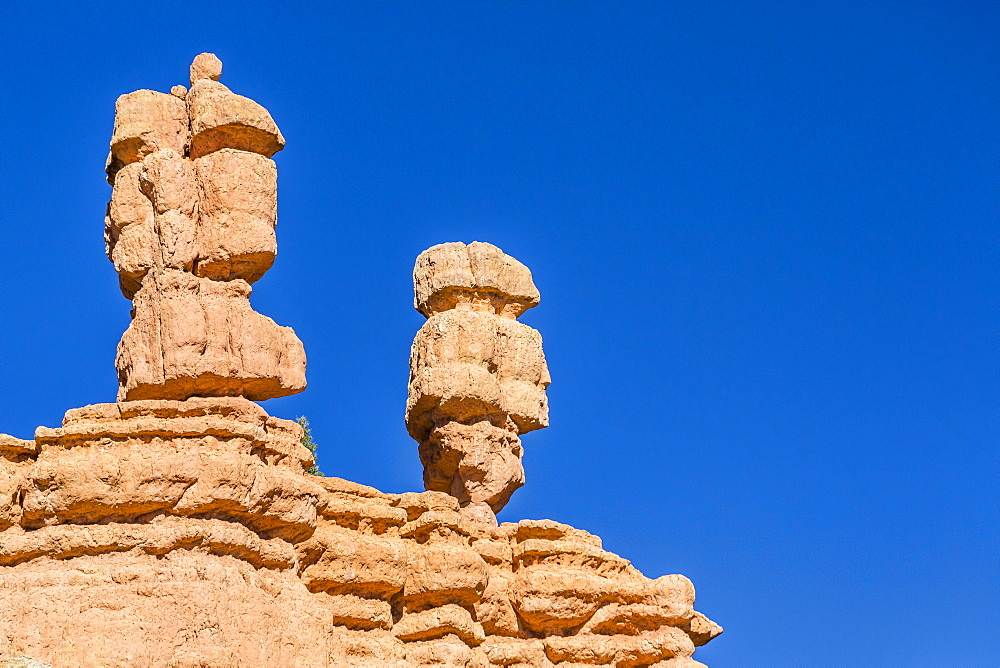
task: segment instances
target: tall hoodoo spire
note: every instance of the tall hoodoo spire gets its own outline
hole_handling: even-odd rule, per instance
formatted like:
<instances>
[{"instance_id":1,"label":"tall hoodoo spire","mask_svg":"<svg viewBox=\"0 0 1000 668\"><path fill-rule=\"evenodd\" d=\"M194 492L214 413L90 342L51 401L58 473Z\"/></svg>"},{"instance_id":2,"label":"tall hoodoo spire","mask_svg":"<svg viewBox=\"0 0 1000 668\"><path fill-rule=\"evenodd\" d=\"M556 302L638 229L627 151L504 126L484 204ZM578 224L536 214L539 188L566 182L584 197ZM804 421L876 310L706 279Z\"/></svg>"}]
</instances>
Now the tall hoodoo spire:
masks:
<instances>
[{"instance_id":1,"label":"tall hoodoo spire","mask_svg":"<svg viewBox=\"0 0 1000 668\"><path fill-rule=\"evenodd\" d=\"M255 401L297 393L305 388L305 353L293 331L254 311L249 304L250 284L262 277L276 258L277 170L271 156L286 144L266 108L218 83L223 64L213 53L197 55L190 69L191 89L176 85L169 94L142 89L118 98L107 172L114 188L106 219L105 232L108 255L119 274L121 290L133 303L133 321L119 344L116 362L120 384L119 400L154 399L185 399L192 396L244 396Z\"/></svg>"},{"instance_id":2,"label":"tall hoodoo spire","mask_svg":"<svg viewBox=\"0 0 1000 668\"><path fill-rule=\"evenodd\" d=\"M548 426L548 407L545 391L550 381L539 332L515 319L540 301L528 268L489 243L473 242L468 245L459 242L436 245L418 256L414 271L415 308L429 318L417 334L411 351L409 393L406 416L409 433L418 442L426 489L446 492L457 498L470 515L496 522L493 514L505 506L513 492L524 483L520 434Z\"/></svg>"}]
</instances>

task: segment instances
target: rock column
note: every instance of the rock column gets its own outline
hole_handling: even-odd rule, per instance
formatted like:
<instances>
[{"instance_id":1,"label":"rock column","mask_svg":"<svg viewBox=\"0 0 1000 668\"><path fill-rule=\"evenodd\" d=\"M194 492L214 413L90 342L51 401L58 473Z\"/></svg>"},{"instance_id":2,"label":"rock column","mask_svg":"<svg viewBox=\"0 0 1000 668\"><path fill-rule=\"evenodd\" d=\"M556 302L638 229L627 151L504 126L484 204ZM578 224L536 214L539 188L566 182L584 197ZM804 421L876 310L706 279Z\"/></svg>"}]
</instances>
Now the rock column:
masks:
<instances>
[{"instance_id":1,"label":"rock column","mask_svg":"<svg viewBox=\"0 0 1000 668\"><path fill-rule=\"evenodd\" d=\"M107 253L119 275L122 292L133 301L133 319L118 348L119 400L166 399L183 400L193 396L242 396L258 401L300 392L305 388L305 356L302 344L291 330L252 310L249 302L250 286L270 268L276 256L277 169L271 157L286 142L266 109L218 82L223 64L212 54L200 54L191 65L191 89L176 85L169 94L144 89L121 96L116 102L116 116L107 171L114 189L106 218Z\"/></svg>"},{"instance_id":2,"label":"rock column","mask_svg":"<svg viewBox=\"0 0 1000 668\"><path fill-rule=\"evenodd\" d=\"M409 433L418 443L426 490L446 492L457 498L468 516L495 523L495 515L524 482L520 434L548 426L546 388L550 382L539 332L515 319L540 301L528 268L489 243L474 242L468 245L456 242L434 246L418 256L414 270L415 308L429 318L415 337L411 353L409 391L406 416Z\"/></svg>"},{"instance_id":3,"label":"rock column","mask_svg":"<svg viewBox=\"0 0 1000 668\"><path fill-rule=\"evenodd\" d=\"M191 91L177 85L170 95L142 90L120 98L108 172L115 187L107 222L109 252L126 295L134 301L133 321L119 346L120 401L70 409L58 428L39 427L31 441L0 434L0 668L39 660L55 666L441 666L706 668L691 655L723 630L694 608L694 587L680 574L647 579L626 560L603 549L600 537L548 519L496 525L495 514L523 482L520 434L548 425L545 390L550 381L538 333L515 319L540 300L527 268L492 245L452 243L433 247L419 256L414 275L416 307L428 318L413 343L407 421L425 467L426 492L390 494L339 478L304 475L314 462L298 423L270 416L252 401L303 389L304 355L293 332L250 310L249 287L274 261L275 152L284 143L266 110L217 83L222 64L204 53L193 64Z\"/></svg>"}]
</instances>

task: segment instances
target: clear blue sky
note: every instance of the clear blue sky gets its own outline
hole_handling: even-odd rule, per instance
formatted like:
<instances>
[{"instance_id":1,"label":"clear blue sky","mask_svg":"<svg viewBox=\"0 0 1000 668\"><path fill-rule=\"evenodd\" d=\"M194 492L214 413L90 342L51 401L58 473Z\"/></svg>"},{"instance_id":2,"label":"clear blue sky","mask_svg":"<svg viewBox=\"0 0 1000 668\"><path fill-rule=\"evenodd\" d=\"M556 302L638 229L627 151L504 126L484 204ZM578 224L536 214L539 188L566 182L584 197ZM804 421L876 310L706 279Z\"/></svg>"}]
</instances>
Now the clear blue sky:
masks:
<instances>
[{"instance_id":1,"label":"clear blue sky","mask_svg":"<svg viewBox=\"0 0 1000 668\"><path fill-rule=\"evenodd\" d=\"M1000 577L998 571L998 149L1000 10L996 2L708 2L4 3L0 10L4 150L0 155L4 261L0 265L0 430L27 438L37 425L57 426L65 409L115 398L114 353L130 313L102 247L103 212L110 193L102 172L118 94L185 83L192 56L213 50L225 61L224 84L267 105L289 142L279 155L279 259L252 295L255 308L298 332L309 355L309 390L265 405L273 415L311 419L324 472L397 492L420 488L420 465L403 423L409 345L423 318L412 309L411 272L414 256L432 244L453 240L493 242L532 268L543 302L522 319L542 332L551 370L551 428L525 436L527 479L500 519L549 517L590 530L652 577L679 571L694 579L701 609L728 630L698 655L714 667L1000 666Z\"/></svg>"}]
</instances>

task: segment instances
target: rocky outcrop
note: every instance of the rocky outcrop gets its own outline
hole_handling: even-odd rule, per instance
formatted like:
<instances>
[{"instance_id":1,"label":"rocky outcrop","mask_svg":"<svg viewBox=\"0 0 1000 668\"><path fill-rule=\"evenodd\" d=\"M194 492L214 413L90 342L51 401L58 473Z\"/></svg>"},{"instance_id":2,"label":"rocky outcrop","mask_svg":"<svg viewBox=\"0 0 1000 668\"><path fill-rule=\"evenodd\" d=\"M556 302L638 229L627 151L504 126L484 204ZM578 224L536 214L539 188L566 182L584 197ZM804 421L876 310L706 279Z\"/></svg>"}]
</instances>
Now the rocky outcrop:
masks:
<instances>
[{"instance_id":1,"label":"rocky outcrop","mask_svg":"<svg viewBox=\"0 0 1000 668\"><path fill-rule=\"evenodd\" d=\"M489 243L474 242L438 244L419 255L414 271L415 308L429 318L415 337L411 352L409 391L406 414L408 432L418 442L426 489L453 494L468 513L489 520L506 504L512 493L524 483L520 434L548 426L548 407L545 391L550 381L538 331L515 320L520 314L540 301L528 268Z\"/></svg>"},{"instance_id":2,"label":"rocky outcrop","mask_svg":"<svg viewBox=\"0 0 1000 668\"><path fill-rule=\"evenodd\" d=\"M197 396L242 396L259 400L301 392L305 387L305 353L294 332L253 311L249 302L250 284L262 277L276 259L277 169L270 157L284 146L284 139L266 110L254 101L232 93L218 81L223 64L212 54L200 54L191 66L191 90L176 86L172 94L143 90L121 96L116 104L116 118L107 171L114 188L106 219L107 252L119 274L122 292L133 301L133 321L120 343L116 360L122 400L157 398L182 399Z\"/></svg>"},{"instance_id":3,"label":"rocky outcrop","mask_svg":"<svg viewBox=\"0 0 1000 668\"><path fill-rule=\"evenodd\" d=\"M647 579L624 559L601 549L600 538L557 522L524 520L495 527L463 517L458 499L441 492L390 494L344 480L304 475L312 461L297 423L268 416L262 408L243 398L192 398L185 401L154 400L99 404L69 411L59 429L39 428L33 441L0 438L5 524L0 536L0 618L17 621L0 634L0 657L26 655L58 665L301 665L305 666L522 665L697 666L690 654L720 630L693 609L694 589L683 575Z\"/></svg>"},{"instance_id":4,"label":"rocky outcrop","mask_svg":"<svg viewBox=\"0 0 1000 668\"><path fill-rule=\"evenodd\" d=\"M648 579L623 558L604 550L599 537L551 520L497 524L494 514L523 481L520 435L549 424L545 391L549 378L539 334L515 319L540 299L527 268L489 243L443 244L420 254L414 274L416 307L428 318L413 344L406 426L419 444L428 491L391 494L345 480L306 475L315 462L298 423L273 417L252 401L303 389L305 358L295 334L249 308L249 287L274 261L274 166L268 157L285 143L266 110L218 85L221 62L204 53L191 66L192 89L176 86L171 95L142 91L119 98L109 171L115 185L108 216L109 255L133 304L133 320L118 349L119 401L69 410L59 428L39 427L30 441L0 434L0 666L540 666L697 667L692 653L722 630L694 609L695 589L681 574Z\"/></svg>"}]
</instances>

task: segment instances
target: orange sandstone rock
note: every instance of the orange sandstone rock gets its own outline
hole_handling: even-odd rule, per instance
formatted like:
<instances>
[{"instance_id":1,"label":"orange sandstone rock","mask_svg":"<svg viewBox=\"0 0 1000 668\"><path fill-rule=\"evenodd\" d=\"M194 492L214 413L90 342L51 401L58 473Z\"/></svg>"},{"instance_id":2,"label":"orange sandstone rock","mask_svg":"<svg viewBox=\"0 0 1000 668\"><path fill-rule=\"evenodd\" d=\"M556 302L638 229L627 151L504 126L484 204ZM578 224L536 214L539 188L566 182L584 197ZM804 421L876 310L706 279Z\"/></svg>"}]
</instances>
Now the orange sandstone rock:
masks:
<instances>
[{"instance_id":1,"label":"orange sandstone rock","mask_svg":"<svg viewBox=\"0 0 1000 668\"><path fill-rule=\"evenodd\" d=\"M600 537L548 519L496 525L495 513L524 481L519 435L548 425L548 374L539 333L515 319L540 300L527 268L489 243L443 244L420 254L414 271L415 305L428 319L413 343L407 412L408 431L419 443L428 492L392 494L346 480L305 475L314 462L298 423L273 417L252 401L289 394L305 388L303 347L292 331L251 310L250 287L273 263L277 168L268 157L285 143L266 110L217 83L222 64L211 54L200 54L191 66L191 91L175 86L172 96L143 90L119 98L109 171L114 187L106 218L106 242L124 293L133 301L133 319L118 349L119 401L69 410L59 428L38 428L32 441L0 435L0 667L91 666L509 666L590 666L698 668L692 652L723 630L694 608L695 587L681 574L648 579L623 558L603 550Z\"/></svg>"},{"instance_id":2,"label":"orange sandstone rock","mask_svg":"<svg viewBox=\"0 0 1000 668\"><path fill-rule=\"evenodd\" d=\"M250 283L260 279L273 263L277 252L275 229L277 218L277 168L273 161L258 154L229 148L224 148L194 160L199 188L199 224L196 230L196 240L199 251L195 271L196 275L217 280L242 279Z\"/></svg>"},{"instance_id":3,"label":"orange sandstone rock","mask_svg":"<svg viewBox=\"0 0 1000 668\"><path fill-rule=\"evenodd\" d=\"M0 636L0 658L26 655L57 665L382 665L545 666L549 665L696 666L691 652L722 630L693 609L694 589L683 575L648 580L623 558L602 550L598 537L557 522L528 520L496 527L464 519L457 499L440 492L389 494L344 480L303 475L313 457L300 443L299 424L270 417L256 404L238 397L135 401L95 405L69 411L60 428L39 428L33 442L0 436L0 481L17 490L0 526L0 618L19 620Z\"/></svg>"},{"instance_id":4,"label":"orange sandstone rock","mask_svg":"<svg viewBox=\"0 0 1000 668\"><path fill-rule=\"evenodd\" d=\"M413 342L406 419L409 432L418 442L426 489L448 492L458 499L470 518L496 523L491 514L500 510L524 481L520 434L548 426L548 406L545 391L550 381L539 332L515 320L524 310L537 304L540 298L526 267L490 244L475 242L471 244L449 243L432 247L418 257L414 271L415 307L428 318Z\"/></svg>"},{"instance_id":5,"label":"orange sandstone rock","mask_svg":"<svg viewBox=\"0 0 1000 668\"><path fill-rule=\"evenodd\" d=\"M495 311L507 317L518 317L525 309L538 305L540 297L527 267L491 244L480 242L473 242L467 245L460 242L450 242L432 247L418 257L414 270L415 307L427 317L454 308L459 302L491 305Z\"/></svg>"},{"instance_id":6,"label":"orange sandstone rock","mask_svg":"<svg viewBox=\"0 0 1000 668\"><path fill-rule=\"evenodd\" d=\"M119 97L116 103L116 114L109 161L109 176L122 166L141 160L146 156L160 150L170 149L182 155L189 140L189 122L185 102L172 95L149 90L140 90Z\"/></svg>"},{"instance_id":7,"label":"orange sandstone rock","mask_svg":"<svg viewBox=\"0 0 1000 668\"><path fill-rule=\"evenodd\" d=\"M252 310L249 302L250 286L241 279L226 282L197 277L181 271L164 270L146 278L142 288L134 297L133 320L120 342L116 362L120 383L119 398L123 400L223 396L243 396L253 400L261 400L301 392L305 387L305 354L301 343L290 328L278 326L273 320Z\"/></svg>"},{"instance_id":8,"label":"orange sandstone rock","mask_svg":"<svg viewBox=\"0 0 1000 668\"><path fill-rule=\"evenodd\" d=\"M277 169L270 157L285 142L264 107L233 93L217 82L223 65L213 54L200 54L191 65L192 90L183 92L176 86L172 96L143 90L119 98L109 171L114 188L106 219L106 250L116 269L123 294L134 301L133 320L119 346L116 362L120 384L119 399L182 399L199 396L242 396L258 401L292 394L305 389L305 353L294 332L251 310L248 287L270 268L276 256Z\"/></svg>"},{"instance_id":9,"label":"orange sandstone rock","mask_svg":"<svg viewBox=\"0 0 1000 668\"><path fill-rule=\"evenodd\" d=\"M216 81L221 77L223 65L221 61L215 54L209 53L201 53L195 57L190 67L190 81L193 86L196 81L202 79L206 79Z\"/></svg>"},{"instance_id":10,"label":"orange sandstone rock","mask_svg":"<svg viewBox=\"0 0 1000 668\"><path fill-rule=\"evenodd\" d=\"M191 123L191 140L190 149L191 157L197 158L222 148L231 148L258 153L268 158L284 147L285 141L273 119L264 107L250 99L233 93L221 83L208 79L200 79L194 82L186 97Z\"/></svg>"}]
</instances>

